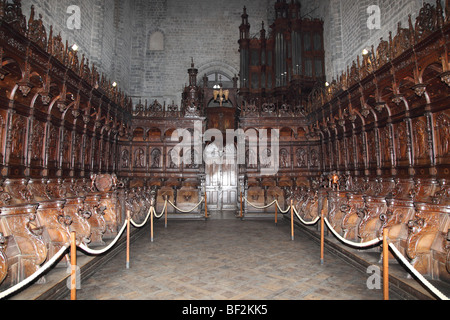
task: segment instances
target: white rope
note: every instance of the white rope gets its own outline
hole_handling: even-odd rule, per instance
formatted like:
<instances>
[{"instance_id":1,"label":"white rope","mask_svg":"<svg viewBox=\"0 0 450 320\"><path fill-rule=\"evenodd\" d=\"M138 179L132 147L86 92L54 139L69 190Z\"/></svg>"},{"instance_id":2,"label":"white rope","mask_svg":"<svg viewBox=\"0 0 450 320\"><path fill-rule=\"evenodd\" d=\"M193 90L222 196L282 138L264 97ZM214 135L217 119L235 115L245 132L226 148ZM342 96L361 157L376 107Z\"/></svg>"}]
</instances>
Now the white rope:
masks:
<instances>
[{"instance_id":1,"label":"white rope","mask_svg":"<svg viewBox=\"0 0 450 320\"><path fill-rule=\"evenodd\" d=\"M167 202L168 203L166 199L165 202L165 203L161 214L159 215L158 216L155 209L154 211L154 215L156 219L160 219L164 214L166 210L167 206Z\"/></svg>"},{"instance_id":2,"label":"white rope","mask_svg":"<svg viewBox=\"0 0 450 320\"><path fill-rule=\"evenodd\" d=\"M302 218L294 207L294 212L299 220L304 224L309 226L314 225L320 220L320 216L316 217L316 219L312 221L308 222L303 219Z\"/></svg>"},{"instance_id":3,"label":"white rope","mask_svg":"<svg viewBox=\"0 0 450 320\"><path fill-rule=\"evenodd\" d=\"M103 249L101 250L95 250L91 249L84 244L79 245L79 248L89 254L94 255L100 255L110 250L117 242L126 228L127 227L127 223L125 222L122 228L112 243Z\"/></svg>"},{"instance_id":4,"label":"white rope","mask_svg":"<svg viewBox=\"0 0 450 320\"><path fill-rule=\"evenodd\" d=\"M278 201L276 203L279 211L280 211L281 214L285 214L289 212L291 210L291 206L287 207L289 208L285 210L285 211L281 209L281 208Z\"/></svg>"},{"instance_id":5,"label":"white rope","mask_svg":"<svg viewBox=\"0 0 450 320\"><path fill-rule=\"evenodd\" d=\"M359 248L370 247L378 244L382 242L382 238L375 239L371 241L363 243L358 243L349 241L338 234L330 225L327 219L325 217L325 220L324 220L328 227L337 238L341 241L350 246L356 247Z\"/></svg>"},{"instance_id":6,"label":"white rope","mask_svg":"<svg viewBox=\"0 0 450 320\"><path fill-rule=\"evenodd\" d=\"M185 211L181 209L176 206L169 200L169 204L171 205L177 210L183 213L189 213L194 211L195 210L203 203L204 199L202 197L202 200L192 209L188 211Z\"/></svg>"},{"instance_id":7,"label":"white rope","mask_svg":"<svg viewBox=\"0 0 450 320\"><path fill-rule=\"evenodd\" d=\"M145 226L148 221L152 211L153 207L154 206L151 206L145 219L143 223L139 224L137 224L137 223L132 220L134 219L130 219L131 224L136 228L138 228L138 229L143 227L144 226Z\"/></svg>"},{"instance_id":8,"label":"white rope","mask_svg":"<svg viewBox=\"0 0 450 320\"><path fill-rule=\"evenodd\" d=\"M391 242L389 246L394 252L396 255L405 265L414 275L440 299L443 300L448 300L450 299L443 294L437 289L419 273L407 260Z\"/></svg>"},{"instance_id":9,"label":"white rope","mask_svg":"<svg viewBox=\"0 0 450 320\"><path fill-rule=\"evenodd\" d=\"M257 209L266 209L270 207L274 204L277 203L277 200L275 200L271 203L268 205L263 207L259 207L249 202L247 198L244 198L248 204L249 204L253 207Z\"/></svg>"},{"instance_id":10,"label":"white rope","mask_svg":"<svg viewBox=\"0 0 450 320\"><path fill-rule=\"evenodd\" d=\"M70 246L70 243L63 246L60 251L56 254L43 266L32 275L23 281L16 285L6 290L0 294L0 300L8 296L24 287L38 278L46 271L56 263L56 261L62 257ZM78 246L81 250L89 254L94 255L100 255L105 253L111 249L118 241L127 227L127 222L125 222L122 228L119 232L115 239L108 246L101 250L94 250L88 247L83 243ZM134 226L138 228L144 226L147 222L153 208L153 213L155 208L151 207L148 215L145 222L141 225L136 225L131 219L130 221Z\"/></svg>"},{"instance_id":11,"label":"white rope","mask_svg":"<svg viewBox=\"0 0 450 320\"><path fill-rule=\"evenodd\" d=\"M3 299L8 296L24 287L38 278L46 271L55 264L57 260L58 260L64 255L66 251L66 250L71 246L67 244L59 250L57 254L56 254L43 266L32 275L23 281L16 285L1 293L0 294L0 299Z\"/></svg>"}]
</instances>

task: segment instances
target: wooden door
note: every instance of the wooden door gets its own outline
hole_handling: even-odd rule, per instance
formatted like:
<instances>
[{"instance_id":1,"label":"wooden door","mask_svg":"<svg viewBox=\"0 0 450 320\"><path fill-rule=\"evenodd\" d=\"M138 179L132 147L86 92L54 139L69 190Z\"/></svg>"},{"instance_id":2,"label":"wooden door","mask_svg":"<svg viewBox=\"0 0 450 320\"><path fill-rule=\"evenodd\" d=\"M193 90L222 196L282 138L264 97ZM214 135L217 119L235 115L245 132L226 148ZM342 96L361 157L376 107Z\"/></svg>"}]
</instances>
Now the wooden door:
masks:
<instances>
[{"instance_id":1,"label":"wooden door","mask_svg":"<svg viewBox=\"0 0 450 320\"><path fill-rule=\"evenodd\" d=\"M214 144L212 144L206 148L205 170L206 172L206 190L208 201L208 209L212 211L236 210L238 197L237 196L238 189L237 168L236 158L232 159L228 158L228 162L224 155L224 151L220 152L218 147ZM234 151L235 147L232 145L226 149Z\"/></svg>"}]
</instances>

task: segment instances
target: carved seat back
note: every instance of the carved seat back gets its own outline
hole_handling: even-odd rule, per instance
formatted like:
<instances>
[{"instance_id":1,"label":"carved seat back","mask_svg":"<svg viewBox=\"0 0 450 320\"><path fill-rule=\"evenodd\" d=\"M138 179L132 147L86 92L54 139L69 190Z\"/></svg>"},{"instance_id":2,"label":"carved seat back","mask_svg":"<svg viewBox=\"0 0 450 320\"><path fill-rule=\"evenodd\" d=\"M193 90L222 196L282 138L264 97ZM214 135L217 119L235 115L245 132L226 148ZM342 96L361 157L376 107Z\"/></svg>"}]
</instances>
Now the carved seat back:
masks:
<instances>
[{"instance_id":1,"label":"carved seat back","mask_svg":"<svg viewBox=\"0 0 450 320\"><path fill-rule=\"evenodd\" d=\"M341 210L341 206L346 203L347 199L347 192L332 191L328 191L328 220L332 227L337 232L341 234L343 233L342 226L342 222L343 214Z\"/></svg>"},{"instance_id":2,"label":"carved seat back","mask_svg":"<svg viewBox=\"0 0 450 320\"><path fill-rule=\"evenodd\" d=\"M283 190L279 187L269 187L267 191L267 196L266 202L269 203L275 200L277 200L281 208L285 208L284 194ZM267 208L270 209L272 211L274 211L274 206L271 208Z\"/></svg>"},{"instance_id":3,"label":"carved seat back","mask_svg":"<svg viewBox=\"0 0 450 320\"><path fill-rule=\"evenodd\" d=\"M122 225L121 212L118 201L118 196L117 192L106 192L108 193L103 193L99 205L101 211L104 207L103 215L106 225L106 229L102 238L107 239L113 238L118 234L119 229Z\"/></svg>"},{"instance_id":4,"label":"carved seat back","mask_svg":"<svg viewBox=\"0 0 450 320\"><path fill-rule=\"evenodd\" d=\"M30 179L27 184L27 187L33 197L34 201L39 202L52 200L51 196L48 191L47 180L45 179Z\"/></svg>"},{"instance_id":5,"label":"carved seat back","mask_svg":"<svg viewBox=\"0 0 450 320\"><path fill-rule=\"evenodd\" d=\"M349 240L357 240L358 228L360 221L360 217L357 211L364 208L364 199L362 195L357 193L346 193L347 200L343 202L340 208L341 212L343 213L342 222L343 237Z\"/></svg>"},{"instance_id":6,"label":"carved seat back","mask_svg":"<svg viewBox=\"0 0 450 320\"><path fill-rule=\"evenodd\" d=\"M293 184L292 178L283 176L283 177L280 178L278 182L278 186L282 188L292 188Z\"/></svg>"},{"instance_id":7,"label":"carved seat back","mask_svg":"<svg viewBox=\"0 0 450 320\"><path fill-rule=\"evenodd\" d=\"M72 222L72 219L64 214L64 210L65 200L55 200L51 201L40 202L37 211L37 215L44 228L43 238L49 250L48 259L50 259L65 245L70 242L70 226Z\"/></svg>"},{"instance_id":8,"label":"carved seat back","mask_svg":"<svg viewBox=\"0 0 450 320\"><path fill-rule=\"evenodd\" d=\"M263 188L256 186L252 186L254 187L249 187L247 191L247 198L250 203L256 206L265 206L265 196L264 189L261 189ZM246 206L248 212L260 212L261 210L262 209L257 209L252 206L253 205L247 204L247 208Z\"/></svg>"},{"instance_id":9,"label":"carved seat back","mask_svg":"<svg viewBox=\"0 0 450 320\"><path fill-rule=\"evenodd\" d=\"M60 220L64 220L63 224L70 224L69 229L70 232L76 232L77 236L77 241L88 243L90 242L91 230L88 220L91 216L89 212L84 211L84 202L85 198L78 195L80 189L77 185L76 180L68 179L63 180L61 179L50 179L47 184L47 191L52 200L64 200L65 204L63 210L63 215L58 215Z\"/></svg>"},{"instance_id":10,"label":"carved seat back","mask_svg":"<svg viewBox=\"0 0 450 320\"><path fill-rule=\"evenodd\" d=\"M249 188L252 187L260 187L260 182L255 178L248 178L247 183L247 184Z\"/></svg>"},{"instance_id":11,"label":"carved seat back","mask_svg":"<svg viewBox=\"0 0 450 320\"><path fill-rule=\"evenodd\" d=\"M374 239L380 236L381 218L380 220L381 215L385 214L387 209L387 204L385 198L380 197L364 196L364 208L359 211L361 220L358 229L358 236L362 242L366 242Z\"/></svg>"},{"instance_id":12,"label":"carved seat back","mask_svg":"<svg viewBox=\"0 0 450 320\"><path fill-rule=\"evenodd\" d=\"M21 267L22 263L20 251L16 242L14 236L3 236L3 232L0 231L3 237L1 246L6 257L6 262L7 270L3 270L3 274L6 273L5 277L0 285L0 290L5 290L14 285L20 282L23 277L24 272L23 272Z\"/></svg>"},{"instance_id":13,"label":"carved seat back","mask_svg":"<svg viewBox=\"0 0 450 320\"><path fill-rule=\"evenodd\" d=\"M3 186L4 193L5 193L8 200L5 198L7 205L19 205L32 202L34 198L33 195L28 187L28 180L24 179L8 179L4 181Z\"/></svg>"},{"instance_id":14,"label":"carved seat back","mask_svg":"<svg viewBox=\"0 0 450 320\"><path fill-rule=\"evenodd\" d=\"M439 227L437 235L433 244L431 248L431 255L433 259L431 264L432 268L431 271L435 279L440 279L445 281L450 282L450 210L446 214L442 213L440 215ZM446 208L450 209L450 205Z\"/></svg>"},{"instance_id":15,"label":"carved seat back","mask_svg":"<svg viewBox=\"0 0 450 320\"><path fill-rule=\"evenodd\" d=\"M118 193L117 189L122 187L122 183L119 182L117 176L114 174L103 174L99 175L95 175L91 176L91 186L90 188L92 192L97 191L100 196L99 203L94 206L97 212L97 215L101 215L100 224L103 224L104 219L104 231L101 227L102 233L102 238L107 239L114 238L117 234L121 226L118 225L122 223L121 213L121 209L119 205Z\"/></svg>"},{"instance_id":16,"label":"carved seat back","mask_svg":"<svg viewBox=\"0 0 450 320\"><path fill-rule=\"evenodd\" d=\"M11 206L1 208L0 223L0 231L6 237L13 237L18 249L18 256L14 257L18 259L18 277L15 282L20 282L37 271L47 258L48 250L42 236L43 230L36 214L37 205L22 205L20 206Z\"/></svg>"},{"instance_id":17,"label":"carved seat back","mask_svg":"<svg viewBox=\"0 0 450 320\"><path fill-rule=\"evenodd\" d=\"M176 206L180 209L184 211L188 211L194 209L192 208L198 204L200 200L199 196L198 189L191 187L182 187L177 192ZM198 207L198 208L192 212L197 213L201 210L201 207Z\"/></svg>"},{"instance_id":18,"label":"carved seat back","mask_svg":"<svg viewBox=\"0 0 450 320\"><path fill-rule=\"evenodd\" d=\"M177 205L192 204L197 204L199 201L198 194L198 190L194 188L190 187L182 187L177 193Z\"/></svg>"},{"instance_id":19,"label":"carved seat back","mask_svg":"<svg viewBox=\"0 0 450 320\"><path fill-rule=\"evenodd\" d=\"M386 202L387 208L386 213L381 215L380 218L382 222L379 232L380 234L384 228L388 228L388 235L390 242L394 243L399 251L404 253L406 248L405 243L408 236L408 222L414 217L415 211L414 202L411 200L392 198L387 197Z\"/></svg>"},{"instance_id":20,"label":"carved seat back","mask_svg":"<svg viewBox=\"0 0 450 320\"><path fill-rule=\"evenodd\" d=\"M127 210L131 210L132 218L136 221L140 221L144 220L148 213L150 206L150 200L149 196L145 194L144 189L140 187L136 188L132 188L126 192L126 204Z\"/></svg>"},{"instance_id":21,"label":"carved seat back","mask_svg":"<svg viewBox=\"0 0 450 320\"><path fill-rule=\"evenodd\" d=\"M318 216L319 212L319 201L318 190L310 190L305 193L302 203L298 205L298 210L301 215L304 219L311 220L315 219Z\"/></svg>"},{"instance_id":22,"label":"carved seat back","mask_svg":"<svg viewBox=\"0 0 450 320\"><path fill-rule=\"evenodd\" d=\"M64 215L70 217L72 222L70 225L70 232L76 232L77 241L85 243L89 243L91 236L91 227L88 221L91 215L90 212L84 211L84 198L77 197L75 198L67 198L64 208Z\"/></svg>"},{"instance_id":23,"label":"carved seat back","mask_svg":"<svg viewBox=\"0 0 450 320\"><path fill-rule=\"evenodd\" d=\"M87 194L85 199L83 208L85 215L89 215L88 222L91 228L91 237L90 237L92 245L104 245L103 236L106 231L106 222L104 216L106 207L101 207L100 204L101 194Z\"/></svg>"},{"instance_id":24,"label":"carved seat back","mask_svg":"<svg viewBox=\"0 0 450 320\"><path fill-rule=\"evenodd\" d=\"M160 213L162 209L163 210L166 198L167 196L167 200L172 202L173 204L175 200L174 195L175 193L173 189L169 187L162 187L158 190L157 195L157 200L156 211ZM172 213L175 211L173 207L169 205L167 207L168 213Z\"/></svg>"},{"instance_id":25,"label":"carved seat back","mask_svg":"<svg viewBox=\"0 0 450 320\"><path fill-rule=\"evenodd\" d=\"M3 233L0 233L0 286L6 278L8 274L9 265L8 264L8 258L6 254L6 250L8 242L7 238L5 237L4 237Z\"/></svg>"},{"instance_id":26,"label":"carved seat back","mask_svg":"<svg viewBox=\"0 0 450 320\"><path fill-rule=\"evenodd\" d=\"M412 264L417 270L423 274L432 275L433 266L431 262L432 252L431 248L441 234L441 244L445 237L444 233L448 231L449 223L450 206L430 204L428 203L415 203L416 213L413 219L408 223L409 231L406 246L407 244L406 252L408 257L412 260ZM433 247L444 255L444 249L442 245Z\"/></svg>"},{"instance_id":27,"label":"carved seat back","mask_svg":"<svg viewBox=\"0 0 450 320\"><path fill-rule=\"evenodd\" d=\"M432 203L435 194L439 189L439 185L437 181L429 179L425 180L421 179L416 179L414 187L410 190L410 194L413 200L417 202L421 202Z\"/></svg>"}]
</instances>

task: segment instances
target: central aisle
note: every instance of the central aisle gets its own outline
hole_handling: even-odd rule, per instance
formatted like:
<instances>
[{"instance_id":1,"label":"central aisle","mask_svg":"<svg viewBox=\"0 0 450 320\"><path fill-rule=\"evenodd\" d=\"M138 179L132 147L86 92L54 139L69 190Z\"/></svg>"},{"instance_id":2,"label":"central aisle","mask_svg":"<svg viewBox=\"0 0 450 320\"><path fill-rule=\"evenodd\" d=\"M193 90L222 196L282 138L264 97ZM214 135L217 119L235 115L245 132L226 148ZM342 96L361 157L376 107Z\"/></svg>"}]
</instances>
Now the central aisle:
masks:
<instances>
[{"instance_id":1,"label":"central aisle","mask_svg":"<svg viewBox=\"0 0 450 320\"><path fill-rule=\"evenodd\" d=\"M295 241L290 240L290 224L286 221L281 221L276 227L273 221L263 220L246 221L234 220L212 220L210 221L169 221L168 229L164 228L163 220L155 223L155 243L150 242L150 230L147 226L144 234L131 245L131 266L129 270L125 269L126 252L119 254L88 279L81 279L81 288L77 295L79 300L335 300L382 300L382 290L369 290L366 285L369 275L361 272L337 257L326 251L325 266L320 266L320 246L296 229Z\"/></svg>"}]
</instances>

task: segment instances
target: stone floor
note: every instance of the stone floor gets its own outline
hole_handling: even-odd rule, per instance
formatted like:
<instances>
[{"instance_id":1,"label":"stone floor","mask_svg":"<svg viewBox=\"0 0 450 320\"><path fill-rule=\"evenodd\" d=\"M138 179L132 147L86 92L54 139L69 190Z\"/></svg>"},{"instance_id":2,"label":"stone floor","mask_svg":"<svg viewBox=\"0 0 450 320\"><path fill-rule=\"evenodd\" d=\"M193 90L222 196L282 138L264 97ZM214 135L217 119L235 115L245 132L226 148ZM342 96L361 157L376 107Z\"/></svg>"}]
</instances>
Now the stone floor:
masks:
<instances>
[{"instance_id":1,"label":"stone floor","mask_svg":"<svg viewBox=\"0 0 450 320\"><path fill-rule=\"evenodd\" d=\"M290 239L290 224L283 220L276 227L273 221L265 220L242 221L238 220L212 220L208 221L170 221L166 230L161 220L155 224L155 239L151 244L149 228L131 247L131 265L129 270L125 268L126 252L120 253L90 278L81 280L81 288L77 295L78 300L328 300L383 300L382 290L369 290L366 285L369 275L363 273L339 258L327 253L325 265L320 266L320 247L306 235L296 230L295 242ZM397 300L396 296L392 293L390 299Z\"/></svg>"}]
</instances>

